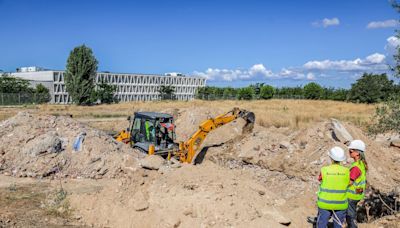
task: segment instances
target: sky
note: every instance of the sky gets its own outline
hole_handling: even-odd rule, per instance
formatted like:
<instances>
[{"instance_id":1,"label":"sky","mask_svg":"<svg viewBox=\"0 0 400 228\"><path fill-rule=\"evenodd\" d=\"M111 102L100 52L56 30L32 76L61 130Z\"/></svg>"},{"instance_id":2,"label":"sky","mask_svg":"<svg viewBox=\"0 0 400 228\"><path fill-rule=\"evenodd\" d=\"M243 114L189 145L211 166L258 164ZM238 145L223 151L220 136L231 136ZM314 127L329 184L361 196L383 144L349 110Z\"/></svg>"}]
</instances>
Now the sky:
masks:
<instances>
[{"instance_id":1,"label":"sky","mask_svg":"<svg viewBox=\"0 0 400 228\"><path fill-rule=\"evenodd\" d=\"M393 64L393 55L400 42L395 36L395 30L399 28L399 13L394 10L388 0L338 0L332 1L310 0L283 1L229 0L203 0L199 1L167 0L128 1L116 0L111 1L91 0L80 1L76 0L0 0L0 70L10 72L21 66L38 66L50 69L64 70L70 52L74 47L84 44L92 49L99 63L98 70L125 73L163 74L169 72L180 72L188 75L206 77L208 85L240 87L260 82L279 87L284 86L301 86L311 82L316 82L322 85L337 88L349 88L364 72L373 73L388 73L388 65Z\"/></svg>"}]
</instances>

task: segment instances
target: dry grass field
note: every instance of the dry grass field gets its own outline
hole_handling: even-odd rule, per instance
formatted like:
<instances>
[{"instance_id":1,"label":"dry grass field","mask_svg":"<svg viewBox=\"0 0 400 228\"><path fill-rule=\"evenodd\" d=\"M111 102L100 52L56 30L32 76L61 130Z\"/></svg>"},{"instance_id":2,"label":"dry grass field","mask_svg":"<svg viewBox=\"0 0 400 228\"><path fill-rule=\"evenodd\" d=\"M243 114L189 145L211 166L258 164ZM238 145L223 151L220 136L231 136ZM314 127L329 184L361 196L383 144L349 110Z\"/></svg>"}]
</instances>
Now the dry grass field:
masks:
<instances>
[{"instance_id":1,"label":"dry grass field","mask_svg":"<svg viewBox=\"0 0 400 228\"><path fill-rule=\"evenodd\" d=\"M37 105L13 107L0 107L0 121L8 118L20 111L25 111L44 114L62 115L71 114L75 118L85 120L97 120L102 123L100 128L107 130L111 130L111 123L109 127L103 122L112 122L107 120L118 119L122 120L136 111L161 111L173 109L196 107L217 107L225 111L237 106L255 112L257 119L257 123L263 126L287 127L291 129L300 129L311 125L316 122L331 118L336 118L340 120L352 123L360 127L365 128L370 122L375 110L375 105L358 104L342 102L309 100L273 100L251 101L206 101L197 100L189 102L175 101L151 102L134 102L108 105L88 106L64 105Z\"/></svg>"}]
</instances>

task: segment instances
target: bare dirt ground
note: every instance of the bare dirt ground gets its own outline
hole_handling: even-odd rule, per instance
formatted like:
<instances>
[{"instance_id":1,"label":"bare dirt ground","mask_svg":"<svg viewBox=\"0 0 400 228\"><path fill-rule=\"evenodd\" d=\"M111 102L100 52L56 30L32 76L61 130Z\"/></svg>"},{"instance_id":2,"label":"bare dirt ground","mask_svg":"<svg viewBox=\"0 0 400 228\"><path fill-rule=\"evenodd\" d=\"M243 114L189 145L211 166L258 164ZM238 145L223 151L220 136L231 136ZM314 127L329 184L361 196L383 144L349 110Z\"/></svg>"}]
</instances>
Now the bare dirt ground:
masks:
<instances>
[{"instance_id":1,"label":"bare dirt ground","mask_svg":"<svg viewBox=\"0 0 400 228\"><path fill-rule=\"evenodd\" d=\"M244 121L238 120L209 134L204 144L202 164L177 166L169 163L160 164L157 171L141 168L146 157L125 145L115 142L103 131L120 130L128 126L124 117L110 116L111 120L86 117L78 121L62 115L52 116L36 111L21 113L0 123L0 203L8 206L0 208L0 227L87 226L104 227L310 227L305 218L316 213L316 193L319 184L317 178L320 168L328 163L327 149L336 145L345 149L346 135L339 131L327 113L315 113L307 119L305 113L295 115L290 113L295 104L288 103L287 109L279 110L285 115L294 117L287 126L278 121L269 123L265 119L273 110L255 108L257 121L252 134L241 134ZM400 150L395 147L389 147L386 139L375 140L364 133L358 123L365 120L363 115L339 114L343 126L354 139L363 139L367 145L367 158L369 163L368 184L384 193L399 191L400 178L399 173ZM228 111L226 104L215 107L197 103L178 105L174 107L149 103L148 109L170 113L176 117L178 140L186 140L203 120ZM398 214L378 219L371 218L368 223L363 223L360 227L399 227L400 219ZM74 138L82 132L87 132L82 150L76 153L72 148ZM250 103L240 106L249 110L258 104ZM346 105L341 110L361 110Z\"/></svg>"}]
</instances>

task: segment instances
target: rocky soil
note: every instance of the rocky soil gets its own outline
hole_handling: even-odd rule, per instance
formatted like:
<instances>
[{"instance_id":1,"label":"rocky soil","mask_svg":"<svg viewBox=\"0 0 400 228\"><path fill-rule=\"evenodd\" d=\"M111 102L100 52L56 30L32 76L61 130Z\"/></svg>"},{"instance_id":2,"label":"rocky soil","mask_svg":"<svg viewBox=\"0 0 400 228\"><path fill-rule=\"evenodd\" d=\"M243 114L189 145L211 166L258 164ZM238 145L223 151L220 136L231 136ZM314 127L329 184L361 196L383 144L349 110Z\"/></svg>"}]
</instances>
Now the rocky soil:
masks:
<instances>
[{"instance_id":1,"label":"rocky soil","mask_svg":"<svg viewBox=\"0 0 400 228\"><path fill-rule=\"evenodd\" d=\"M295 130L287 128L264 127L256 124L252 133L242 134L243 120L237 120L210 133L204 143L200 163L196 165L180 164L165 161L155 156L146 157L123 144L116 142L104 132L86 126L68 117L34 115L27 113L20 113L14 117L0 123L0 172L6 176L42 178L50 177L64 180L71 206L81 225L104 227L276 227L284 226L307 227L306 217L316 214L316 193L319 184L317 178L321 167L328 164L329 160L327 153L332 146L341 146L344 150L349 140L360 139L367 143L366 157L369 165L368 178L368 185L384 193L399 191L400 178L399 173L400 149L381 137L378 141L369 137L355 126L335 120L327 120L320 122L309 128ZM194 108L170 109L164 111L176 117L177 140L185 140L195 131L200 123L209 117L223 113L223 109L198 107ZM383 224L399 224L398 215L374 221L366 227L378 227ZM82 132L86 133L82 150L75 152L73 146L74 139ZM85 183L85 189L90 189L85 178L97 179L95 191L77 191L76 188ZM71 184L71 179L82 178L80 183Z\"/></svg>"}]
</instances>

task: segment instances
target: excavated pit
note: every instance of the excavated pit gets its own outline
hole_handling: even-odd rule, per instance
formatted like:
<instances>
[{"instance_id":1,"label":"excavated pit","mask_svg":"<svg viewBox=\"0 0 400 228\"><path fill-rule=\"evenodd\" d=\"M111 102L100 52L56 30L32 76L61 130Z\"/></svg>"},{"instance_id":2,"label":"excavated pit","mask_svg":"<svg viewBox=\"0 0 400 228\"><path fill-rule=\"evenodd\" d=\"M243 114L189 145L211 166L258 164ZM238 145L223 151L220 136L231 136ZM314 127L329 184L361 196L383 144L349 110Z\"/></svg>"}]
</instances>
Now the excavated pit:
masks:
<instances>
[{"instance_id":1,"label":"excavated pit","mask_svg":"<svg viewBox=\"0 0 400 228\"><path fill-rule=\"evenodd\" d=\"M387 193L383 193L376 189L372 187L366 190L366 196L358 206L357 209L357 221L367 223L372 221L386 216L398 214L400 210L400 202L399 193L394 190Z\"/></svg>"}]
</instances>

